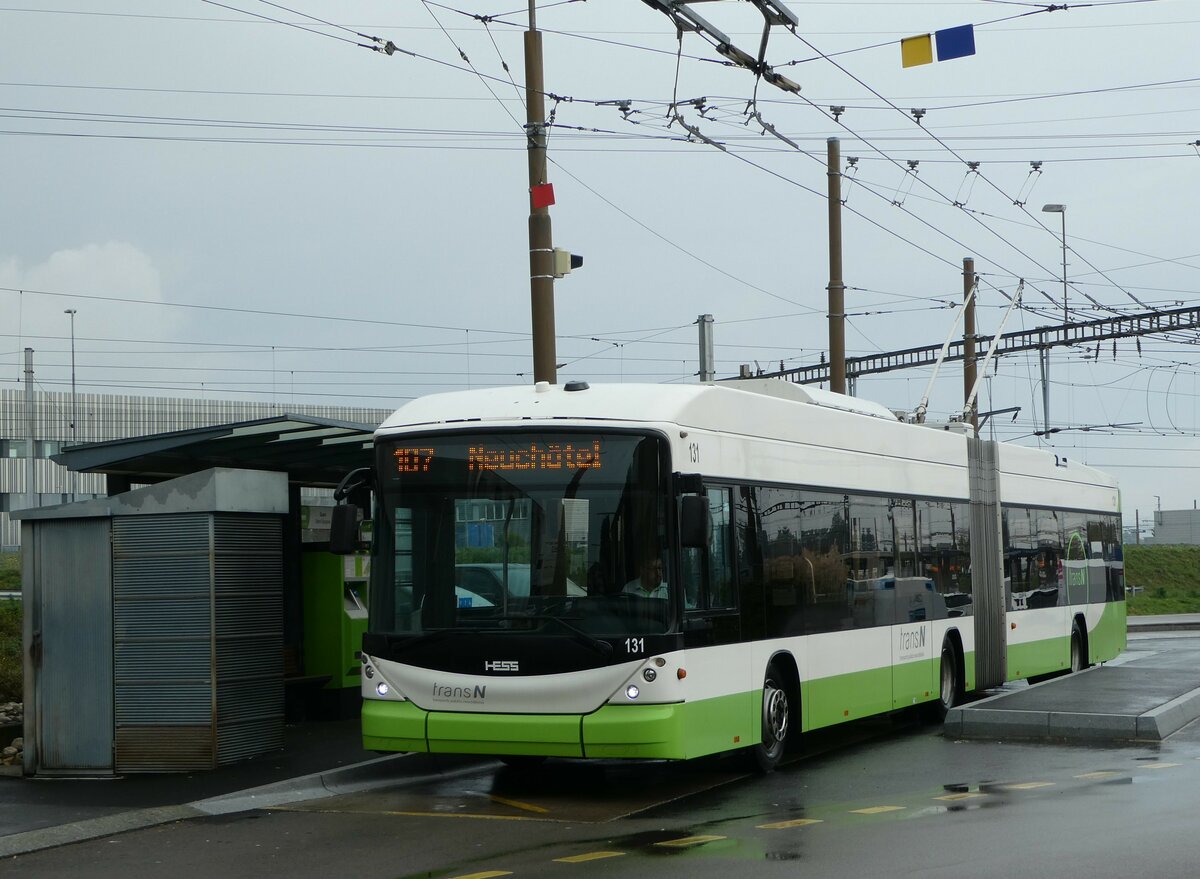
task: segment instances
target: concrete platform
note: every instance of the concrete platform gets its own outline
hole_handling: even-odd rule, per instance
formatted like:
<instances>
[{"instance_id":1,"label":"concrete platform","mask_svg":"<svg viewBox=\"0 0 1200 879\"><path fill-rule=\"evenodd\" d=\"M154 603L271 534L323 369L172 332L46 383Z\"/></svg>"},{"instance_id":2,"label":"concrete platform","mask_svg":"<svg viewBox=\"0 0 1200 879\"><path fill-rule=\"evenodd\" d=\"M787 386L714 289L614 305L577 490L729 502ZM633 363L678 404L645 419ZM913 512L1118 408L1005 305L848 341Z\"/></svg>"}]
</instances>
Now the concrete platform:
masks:
<instances>
[{"instance_id":1,"label":"concrete platform","mask_svg":"<svg viewBox=\"0 0 1200 879\"><path fill-rule=\"evenodd\" d=\"M1138 650L1142 646L1153 646L1152 635L1131 644L1127 655L1116 662L1031 686L1010 685L990 697L952 709L947 716L943 732L949 737L975 739L1053 739L1087 743L1145 741L1158 742L1200 717L1200 665L1193 650L1180 650L1181 644L1170 650Z\"/></svg>"}]
</instances>

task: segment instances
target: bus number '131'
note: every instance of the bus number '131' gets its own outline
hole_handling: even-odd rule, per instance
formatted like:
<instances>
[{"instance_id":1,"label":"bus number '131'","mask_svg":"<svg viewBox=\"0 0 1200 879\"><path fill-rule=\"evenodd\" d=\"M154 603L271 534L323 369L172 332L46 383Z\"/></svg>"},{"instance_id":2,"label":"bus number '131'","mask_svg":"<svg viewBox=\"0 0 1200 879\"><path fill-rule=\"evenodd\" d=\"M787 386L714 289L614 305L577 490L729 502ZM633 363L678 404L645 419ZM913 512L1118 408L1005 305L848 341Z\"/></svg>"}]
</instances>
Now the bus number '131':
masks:
<instances>
[{"instance_id":1,"label":"bus number '131'","mask_svg":"<svg viewBox=\"0 0 1200 879\"><path fill-rule=\"evenodd\" d=\"M627 653L632 654L639 654L645 652L645 647L644 638L628 638L624 640Z\"/></svg>"}]
</instances>

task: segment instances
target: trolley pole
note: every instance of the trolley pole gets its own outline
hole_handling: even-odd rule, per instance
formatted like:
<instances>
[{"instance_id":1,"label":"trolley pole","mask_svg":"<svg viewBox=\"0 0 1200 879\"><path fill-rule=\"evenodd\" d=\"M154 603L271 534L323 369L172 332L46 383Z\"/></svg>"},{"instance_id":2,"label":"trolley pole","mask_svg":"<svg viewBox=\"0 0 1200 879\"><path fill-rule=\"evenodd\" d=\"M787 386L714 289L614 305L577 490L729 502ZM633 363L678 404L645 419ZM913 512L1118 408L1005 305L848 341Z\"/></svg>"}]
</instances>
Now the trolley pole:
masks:
<instances>
[{"instance_id":1,"label":"trolley pole","mask_svg":"<svg viewBox=\"0 0 1200 879\"><path fill-rule=\"evenodd\" d=\"M975 312L976 301L972 294L975 285L974 258L963 258L964 324L964 403L968 400L976 381L975 343L976 339ZM968 418L973 428L973 434L978 436L978 404L972 403Z\"/></svg>"},{"instance_id":2,"label":"trolley pole","mask_svg":"<svg viewBox=\"0 0 1200 879\"><path fill-rule=\"evenodd\" d=\"M530 197L529 233L532 335L535 382L556 383L556 353L552 229L548 205L535 196L536 188L547 184L543 60L541 34L536 28L535 0L529 0L529 27L524 36L524 52L526 79L528 170Z\"/></svg>"},{"instance_id":3,"label":"trolley pole","mask_svg":"<svg viewBox=\"0 0 1200 879\"><path fill-rule=\"evenodd\" d=\"M842 275L842 263L840 142L838 138L829 138L827 142L827 154L829 245L829 266L828 305L830 363L830 391L846 394L845 353L844 283Z\"/></svg>"}]
</instances>

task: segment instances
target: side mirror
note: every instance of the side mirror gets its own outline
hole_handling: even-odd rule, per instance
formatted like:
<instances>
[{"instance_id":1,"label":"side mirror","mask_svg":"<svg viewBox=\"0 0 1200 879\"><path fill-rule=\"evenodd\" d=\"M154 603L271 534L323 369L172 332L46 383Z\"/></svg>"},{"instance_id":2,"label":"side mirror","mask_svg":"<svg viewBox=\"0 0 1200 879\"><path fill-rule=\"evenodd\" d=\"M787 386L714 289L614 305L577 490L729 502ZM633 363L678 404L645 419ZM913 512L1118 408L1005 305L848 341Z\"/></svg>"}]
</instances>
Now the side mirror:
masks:
<instances>
[{"instance_id":1,"label":"side mirror","mask_svg":"<svg viewBox=\"0 0 1200 879\"><path fill-rule=\"evenodd\" d=\"M330 552L341 555L347 555L352 554L358 550L360 545L359 536L359 507L349 503L333 506L330 527L329 544Z\"/></svg>"},{"instance_id":2,"label":"side mirror","mask_svg":"<svg viewBox=\"0 0 1200 879\"><path fill-rule=\"evenodd\" d=\"M681 497L680 522L680 537L681 545L686 548L708 548L711 532L711 515L707 497L700 495L685 495Z\"/></svg>"},{"instance_id":3,"label":"side mirror","mask_svg":"<svg viewBox=\"0 0 1200 879\"><path fill-rule=\"evenodd\" d=\"M364 467L355 469L344 476L335 490L334 497L338 505L333 507L330 528L329 548L332 553L342 555L352 554L360 550L362 546L359 505L351 502L344 502L347 498L360 499L364 502L364 506L369 505L369 493L372 483L372 470Z\"/></svg>"}]
</instances>

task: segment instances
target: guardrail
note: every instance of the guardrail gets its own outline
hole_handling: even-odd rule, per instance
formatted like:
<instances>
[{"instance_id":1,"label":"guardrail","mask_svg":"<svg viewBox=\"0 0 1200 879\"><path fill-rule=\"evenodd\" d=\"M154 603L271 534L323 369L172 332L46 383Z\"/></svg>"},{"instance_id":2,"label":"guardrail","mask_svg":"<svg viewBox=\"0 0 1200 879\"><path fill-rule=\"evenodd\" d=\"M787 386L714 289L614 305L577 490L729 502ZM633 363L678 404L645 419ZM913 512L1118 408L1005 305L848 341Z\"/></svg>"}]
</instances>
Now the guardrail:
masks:
<instances>
[{"instance_id":1,"label":"guardrail","mask_svg":"<svg viewBox=\"0 0 1200 879\"><path fill-rule=\"evenodd\" d=\"M18 591L0 591L0 601L8 600L17 601L22 600L22 592Z\"/></svg>"}]
</instances>

